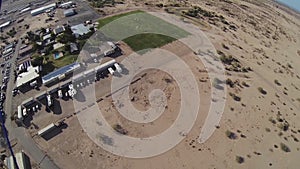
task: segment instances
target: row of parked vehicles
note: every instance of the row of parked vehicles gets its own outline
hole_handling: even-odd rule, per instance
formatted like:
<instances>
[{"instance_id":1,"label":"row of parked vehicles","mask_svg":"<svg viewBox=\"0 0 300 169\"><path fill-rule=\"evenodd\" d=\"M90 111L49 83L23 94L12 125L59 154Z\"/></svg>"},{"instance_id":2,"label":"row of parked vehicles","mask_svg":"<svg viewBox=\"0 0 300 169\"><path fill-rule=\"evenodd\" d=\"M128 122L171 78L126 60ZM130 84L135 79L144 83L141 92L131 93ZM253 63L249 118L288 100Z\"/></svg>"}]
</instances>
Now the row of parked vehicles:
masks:
<instances>
[{"instance_id":1,"label":"row of parked vehicles","mask_svg":"<svg viewBox=\"0 0 300 169\"><path fill-rule=\"evenodd\" d=\"M5 66L7 66L3 68L2 73L3 79L2 77L2 82L1 89L2 91L6 91L8 80L9 82L10 76L11 63L6 63Z\"/></svg>"},{"instance_id":2,"label":"row of parked vehicles","mask_svg":"<svg viewBox=\"0 0 300 169\"><path fill-rule=\"evenodd\" d=\"M0 93L0 110L3 110L4 103L6 98L5 93Z\"/></svg>"}]
</instances>

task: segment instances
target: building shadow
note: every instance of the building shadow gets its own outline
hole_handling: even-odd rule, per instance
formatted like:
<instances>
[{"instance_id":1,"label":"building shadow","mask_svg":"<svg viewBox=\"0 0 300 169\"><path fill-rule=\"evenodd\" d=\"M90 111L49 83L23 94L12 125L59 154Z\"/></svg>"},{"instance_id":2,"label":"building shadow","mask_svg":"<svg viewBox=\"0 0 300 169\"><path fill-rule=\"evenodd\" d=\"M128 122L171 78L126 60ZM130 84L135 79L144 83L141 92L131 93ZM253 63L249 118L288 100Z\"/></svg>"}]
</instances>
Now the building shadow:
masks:
<instances>
[{"instance_id":1,"label":"building shadow","mask_svg":"<svg viewBox=\"0 0 300 169\"><path fill-rule=\"evenodd\" d=\"M31 169L32 168L31 164L30 159L24 152L24 164L26 169Z\"/></svg>"},{"instance_id":2,"label":"building shadow","mask_svg":"<svg viewBox=\"0 0 300 169\"><path fill-rule=\"evenodd\" d=\"M22 86L18 88L21 93L24 94L33 89L29 84L24 84L26 85L22 85Z\"/></svg>"},{"instance_id":3,"label":"building shadow","mask_svg":"<svg viewBox=\"0 0 300 169\"><path fill-rule=\"evenodd\" d=\"M62 133L64 129L65 129L69 126L65 123L64 123L59 126L54 127L56 128L50 129L52 130L42 135L42 138L46 140L47 141L51 140L53 138L58 135Z\"/></svg>"},{"instance_id":4,"label":"building shadow","mask_svg":"<svg viewBox=\"0 0 300 169\"><path fill-rule=\"evenodd\" d=\"M122 51L118 46L115 50L115 52L107 56L107 57L116 58L123 55L123 52Z\"/></svg>"},{"instance_id":5,"label":"building shadow","mask_svg":"<svg viewBox=\"0 0 300 169\"><path fill-rule=\"evenodd\" d=\"M52 108L50 108L53 113L53 114L57 115L62 114L62 110L60 102L55 98L53 98L53 105L50 107Z\"/></svg>"},{"instance_id":6,"label":"building shadow","mask_svg":"<svg viewBox=\"0 0 300 169\"><path fill-rule=\"evenodd\" d=\"M119 64L122 70L122 73L120 74L128 75L129 74L129 70L122 64Z\"/></svg>"},{"instance_id":7,"label":"building shadow","mask_svg":"<svg viewBox=\"0 0 300 169\"><path fill-rule=\"evenodd\" d=\"M29 115L25 117L24 117L23 121L23 125L27 130L31 125L33 123L31 123L33 119L33 115Z\"/></svg>"},{"instance_id":8,"label":"building shadow","mask_svg":"<svg viewBox=\"0 0 300 169\"><path fill-rule=\"evenodd\" d=\"M85 96L81 90L77 90L77 94L73 97L78 101L81 102L85 102L86 101L86 97Z\"/></svg>"}]
</instances>

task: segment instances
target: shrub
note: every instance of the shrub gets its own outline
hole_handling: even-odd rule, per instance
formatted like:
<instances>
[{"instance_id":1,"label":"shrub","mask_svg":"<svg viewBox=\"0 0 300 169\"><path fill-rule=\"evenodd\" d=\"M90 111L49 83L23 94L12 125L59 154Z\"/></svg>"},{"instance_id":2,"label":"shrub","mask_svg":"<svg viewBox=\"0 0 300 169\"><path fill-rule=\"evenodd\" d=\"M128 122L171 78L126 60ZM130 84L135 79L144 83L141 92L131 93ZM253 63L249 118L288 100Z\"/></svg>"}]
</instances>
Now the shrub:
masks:
<instances>
[{"instance_id":1,"label":"shrub","mask_svg":"<svg viewBox=\"0 0 300 169\"><path fill-rule=\"evenodd\" d=\"M235 133L228 130L225 132L225 133L228 138L233 140L236 139L237 139L237 135Z\"/></svg>"},{"instance_id":2,"label":"shrub","mask_svg":"<svg viewBox=\"0 0 300 169\"><path fill-rule=\"evenodd\" d=\"M281 123L283 124L279 124L278 127L279 128L284 131L287 131L289 128L289 124L287 123Z\"/></svg>"},{"instance_id":3,"label":"shrub","mask_svg":"<svg viewBox=\"0 0 300 169\"><path fill-rule=\"evenodd\" d=\"M155 5L160 8L164 7L165 6L161 3Z\"/></svg>"},{"instance_id":4,"label":"shrub","mask_svg":"<svg viewBox=\"0 0 300 169\"><path fill-rule=\"evenodd\" d=\"M245 159L244 158L240 156L236 156L236 161L240 164L244 163Z\"/></svg>"},{"instance_id":5,"label":"shrub","mask_svg":"<svg viewBox=\"0 0 300 169\"><path fill-rule=\"evenodd\" d=\"M267 93L262 87L258 87L259 92L262 94L266 95Z\"/></svg>"},{"instance_id":6,"label":"shrub","mask_svg":"<svg viewBox=\"0 0 300 169\"><path fill-rule=\"evenodd\" d=\"M293 68L292 65L288 63L287 66L288 67L291 69Z\"/></svg>"},{"instance_id":7,"label":"shrub","mask_svg":"<svg viewBox=\"0 0 300 169\"><path fill-rule=\"evenodd\" d=\"M281 149L285 152L291 152L290 148L286 145L284 143L280 143L280 145Z\"/></svg>"},{"instance_id":8,"label":"shrub","mask_svg":"<svg viewBox=\"0 0 300 169\"><path fill-rule=\"evenodd\" d=\"M222 47L227 50L229 50L229 47L222 43Z\"/></svg>"},{"instance_id":9,"label":"shrub","mask_svg":"<svg viewBox=\"0 0 300 169\"><path fill-rule=\"evenodd\" d=\"M265 128L266 132L271 132L271 129L269 128Z\"/></svg>"},{"instance_id":10,"label":"shrub","mask_svg":"<svg viewBox=\"0 0 300 169\"><path fill-rule=\"evenodd\" d=\"M232 80L228 78L226 81L226 84L230 86L231 88L234 87L234 82Z\"/></svg>"},{"instance_id":11,"label":"shrub","mask_svg":"<svg viewBox=\"0 0 300 169\"><path fill-rule=\"evenodd\" d=\"M123 128L120 124L117 124L113 126L113 129L119 133L125 135L129 132Z\"/></svg>"},{"instance_id":12,"label":"shrub","mask_svg":"<svg viewBox=\"0 0 300 169\"><path fill-rule=\"evenodd\" d=\"M229 95L236 101L241 101L241 98L233 93L230 92Z\"/></svg>"},{"instance_id":13,"label":"shrub","mask_svg":"<svg viewBox=\"0 0 300 169\"><path fill-rule=\"evenodd\" d=\"M281 83L276 79L275 78L274 82L276 85L281 86Z\"/></svg>"},{"instance_id":14,"label":"shrub","mask_svg":"<svg viewBox=\"0 0 300 169\"><path fill-rule=\"evenodd\" d=\"M243 67L242 70L242 72L248 72L248 69L245 67Z\"/></svg>"},{"instance_id":15,"label":"shrub","mask_svg":"<svg viewBox=\"0 0 300 169\"><path fill-rule=\"evenodd\" d=\"M276 120L275 120L271 117L270 116L269 120L271 123L276 124Z\"/></svg>"},{"instance_id":16,"label":"shrub","mask_svg":"<svg viewBox=\"0 0 300 169\"><path fill-rule=\"evenodd\" d=\"M248 87L250 86L244 81L242 83L243 86Z\"/></svg>"}]
</instances>

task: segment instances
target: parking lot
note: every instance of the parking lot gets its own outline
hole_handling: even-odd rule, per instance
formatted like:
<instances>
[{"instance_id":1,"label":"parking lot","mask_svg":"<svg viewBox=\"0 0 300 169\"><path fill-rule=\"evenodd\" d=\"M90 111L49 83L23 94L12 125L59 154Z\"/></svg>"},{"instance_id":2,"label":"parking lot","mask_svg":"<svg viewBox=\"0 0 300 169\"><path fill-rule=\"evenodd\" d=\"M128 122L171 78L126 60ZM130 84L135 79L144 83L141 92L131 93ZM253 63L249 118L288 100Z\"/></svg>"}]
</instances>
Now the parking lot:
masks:
<instances>
[{"instance_id":1,"label":"parking lot","mask_svg":"<svg viewBox=\"0 0 300 169\"><path fill-rule=\"evenodd\" d=\"M1 86L0 91L1 89L0 96L0 108L2 111L4 104L6 98L5 97L5 95L6 91L9 80L13 80L15 79L10 79L10 75L12 64L10 61L11 57L13 56L15 45L16 44L12 43L8 45L2 50L2 54L3 54L1 58L1 66L0 71L1 69L0 78L3 80L0 82Z\"/></svg>"}]
</instances>

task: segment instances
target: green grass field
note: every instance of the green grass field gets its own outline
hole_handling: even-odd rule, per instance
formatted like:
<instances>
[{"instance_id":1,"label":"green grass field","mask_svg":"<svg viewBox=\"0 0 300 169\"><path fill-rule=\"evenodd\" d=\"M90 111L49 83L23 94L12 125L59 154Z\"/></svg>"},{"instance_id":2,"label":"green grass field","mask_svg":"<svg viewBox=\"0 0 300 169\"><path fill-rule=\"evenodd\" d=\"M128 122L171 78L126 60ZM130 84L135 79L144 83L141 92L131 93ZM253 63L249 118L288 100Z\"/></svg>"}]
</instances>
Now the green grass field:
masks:
<instances>
[{"instance_id":1,"label":"green grass field","mask_svg":"<svg viewBox=\"0 0 300 169\"><path fill-rule=\"evenodd\" d=\"M124 42L132 48L132 50L136 51L140 51L145 49L154 48L158 48L163 46L176 40L175 38L163 35L157 34L146 33L144 34L140 34L129 37L123 40Z\"/></svg>"},{"instance_id":2,"label":"green grass field","mask_svg":"<svg viewBox=\"0 0 300 169\"><path fill-rule=\"evenodd\" d=\"M135 11L133 11L117 15L116 15L109 17L98 20L99 26L98 24L98 29L109 23L122 17L127 16L133 14L139 13L143 13L143 11L137 10Z\"/></svg>"},{"instance_id":3,"label":"green grass field","mask_svg":"<svg viewBox=\"0 0 300 169\"><path fill-rule=\"evenodd\" d=\"M145 12L137 10L139 11L134 11L101 19L98 21L99 23L98 29L102 32L108 37L116 41L123 41L129 46L136 52L141 50L153 48L157 48L161 47L178 39L185 37L189 35L189 33L176 26L157 17Z\"/></svg>"}]
</instances>

